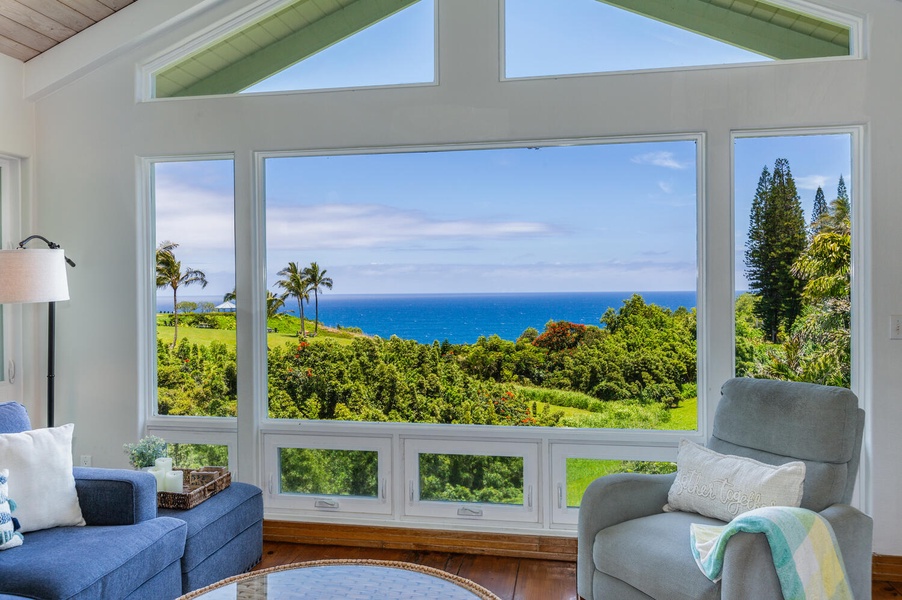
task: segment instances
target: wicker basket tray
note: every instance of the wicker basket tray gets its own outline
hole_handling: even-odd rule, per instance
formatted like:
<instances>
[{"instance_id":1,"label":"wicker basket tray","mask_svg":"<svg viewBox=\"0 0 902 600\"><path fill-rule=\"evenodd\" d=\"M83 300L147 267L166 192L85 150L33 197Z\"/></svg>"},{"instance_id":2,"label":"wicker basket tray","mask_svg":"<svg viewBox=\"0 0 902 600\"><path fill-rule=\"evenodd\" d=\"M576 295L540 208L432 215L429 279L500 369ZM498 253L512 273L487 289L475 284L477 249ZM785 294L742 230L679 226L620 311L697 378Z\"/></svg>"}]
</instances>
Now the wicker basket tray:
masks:
<instances>
[{"instance_id":1,"label":"wicker basket tray","mask_svg":"<svg viewBox=\"0 0 902 600\"><path fill-rule=\"evenodd\" d=\"M231 473L224 467L204 467L198 470L176 469L184 472L184 478L183 493L169 492L157 492L159 508L186 510L193 508L229 486L231 482Z\"/></svg>"}]
</instances>

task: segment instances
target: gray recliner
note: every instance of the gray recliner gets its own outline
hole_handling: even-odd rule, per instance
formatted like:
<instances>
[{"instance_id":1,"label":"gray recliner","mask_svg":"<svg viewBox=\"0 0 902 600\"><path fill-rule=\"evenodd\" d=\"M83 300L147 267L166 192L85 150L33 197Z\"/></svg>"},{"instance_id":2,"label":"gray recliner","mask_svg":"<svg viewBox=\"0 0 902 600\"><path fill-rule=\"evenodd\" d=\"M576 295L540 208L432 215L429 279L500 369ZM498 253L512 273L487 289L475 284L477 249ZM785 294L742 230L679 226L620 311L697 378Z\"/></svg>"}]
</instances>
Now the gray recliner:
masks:
<instances>
[{"instance_id":1,"label":"gray recliner","mask_svg":"<svg viewBox=\"0 0 902 600\"><path fill-rule=\"evenodd\" d=\"M690 523L724 524L718 520L691 513L662 511L675 475L614 474L594 481L584 493L579 513L577 578L579 595L586 600L697 600L701 599L758 600L783 599L767 541L763 534L738 533L727 544L722 579L715 584L706 578L696 564L690 549L689 530ZM847 389L803 383L735 378L724 383L708 447L720 453L745 456L774 465L802 459L807 465L801 507L818 512L831 523L841 550L854 597L859 600L871 599L872 519L850 505L859 464L864 418L855 395Z\"/></svg>"}]
</instances>

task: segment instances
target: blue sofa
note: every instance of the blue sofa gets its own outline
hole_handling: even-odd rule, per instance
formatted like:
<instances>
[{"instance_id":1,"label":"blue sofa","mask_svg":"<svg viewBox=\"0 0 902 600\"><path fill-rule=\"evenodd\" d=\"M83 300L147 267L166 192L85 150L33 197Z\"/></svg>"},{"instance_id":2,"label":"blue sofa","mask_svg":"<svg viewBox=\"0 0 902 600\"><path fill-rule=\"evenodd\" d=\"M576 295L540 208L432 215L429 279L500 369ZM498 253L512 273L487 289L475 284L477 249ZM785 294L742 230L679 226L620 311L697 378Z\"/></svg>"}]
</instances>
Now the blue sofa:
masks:
<instances>
[{"instance_id":1,"label":"blue sofa","mask_svg":"<svg viewBox=\"0 0 902 600\"><path fill-rule=\"evenodd\" d=\"M26 533L23 545L0 553L0 598L165 600L171 599L224 578L250 570L262 557L262 493L257 487L237 482L193 509L185 511L157 510L155 478L149 473L137 471L75 467L74 474L79 502L86 525L82 527L60 527ZM16 433L30 429L27 413L19 403L0 403L0 433Z\"/></svg>"}]
</instances>

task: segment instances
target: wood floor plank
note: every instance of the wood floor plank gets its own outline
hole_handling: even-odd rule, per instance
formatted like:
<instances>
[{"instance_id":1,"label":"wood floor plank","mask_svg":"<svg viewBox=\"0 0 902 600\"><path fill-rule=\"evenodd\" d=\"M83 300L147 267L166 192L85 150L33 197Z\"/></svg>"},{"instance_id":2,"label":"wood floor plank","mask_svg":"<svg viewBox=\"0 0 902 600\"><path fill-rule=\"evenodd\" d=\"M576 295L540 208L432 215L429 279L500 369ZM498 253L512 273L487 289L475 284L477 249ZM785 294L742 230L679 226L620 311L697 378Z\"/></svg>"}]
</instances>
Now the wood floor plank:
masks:
<instances>
[{"instance_id":1,"label":"wood floor plank","mask_svg":"<svg viewBox=\"0 0 902 600\"><path fill-rule=\"evenodd\" d=\"M514 600L537 600L542 599L553 600L577 600L576 581L576 564L556 561L547 561L531 559L521 559L518 574Z\"/></svg>"},{"instance_id":2,"label":"wood floor plank","mask_svg":"<svg viewBox=\"0 0 902 600\"><path fill-rule=\"evenodd\" d=\"M881 582L875 581L872 585L872 600L887 600L902 597L902 592L899 591L893 583L887 582Z\"/></svg>"},{"instance_id":3,"label":"wood floor plank","mask_svg":"<svg viewBox=\"0 0 902 600\"><path fill-rule=\"evenodd\" d=\"M499 557L483 555L465 555L457 574L462 577L469 579L491 591L504 600L513 600L519 566L521 559L508 557Z\"/></svg>"}]
</instances>

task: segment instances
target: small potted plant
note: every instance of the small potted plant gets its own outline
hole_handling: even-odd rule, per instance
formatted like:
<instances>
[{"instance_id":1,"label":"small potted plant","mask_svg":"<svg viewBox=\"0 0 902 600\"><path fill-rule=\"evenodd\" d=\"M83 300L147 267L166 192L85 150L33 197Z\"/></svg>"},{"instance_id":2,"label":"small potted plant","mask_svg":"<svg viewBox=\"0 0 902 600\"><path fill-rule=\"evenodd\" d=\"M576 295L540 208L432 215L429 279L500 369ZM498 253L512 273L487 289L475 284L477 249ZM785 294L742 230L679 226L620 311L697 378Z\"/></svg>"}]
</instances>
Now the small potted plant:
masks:
<instances>
[{"instance_id":1,"label":"small potted plant","mask_svg":"<svg viewBox=\"0 0 902 600\"><path fill-rule=\"evenodd\" d=\"M161 438L156 436L147 436L135 444L124 444L124 451L128 455L130 464L136 469L142 469L153 467L157 458L167 457L167 442Z\"/></svg>"}]
</instances>

